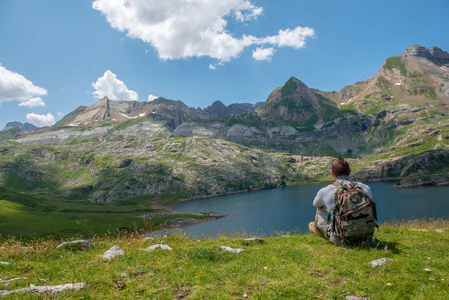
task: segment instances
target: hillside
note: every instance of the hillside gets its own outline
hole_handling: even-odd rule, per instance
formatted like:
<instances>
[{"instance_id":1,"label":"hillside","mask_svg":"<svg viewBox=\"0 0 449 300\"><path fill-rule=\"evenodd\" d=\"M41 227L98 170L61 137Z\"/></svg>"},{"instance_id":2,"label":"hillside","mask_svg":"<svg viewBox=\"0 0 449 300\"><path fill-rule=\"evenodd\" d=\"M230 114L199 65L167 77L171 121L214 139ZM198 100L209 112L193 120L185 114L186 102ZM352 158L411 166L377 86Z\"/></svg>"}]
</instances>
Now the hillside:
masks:
<instances>
[{"instance_id":1,"label":"hillside","mask_svg":"<svg viewBox=\"0 0 449 300\"><path fill-rule=\"evenodd\" d=\"M363 103L364 106L371 104L367 102L383 103L381 101L387 101L397 105L397 102L418 105L427 102L447 102L449 99L449 53L435 47L426 48L418 45L408 47L401 55L388 58L384 63L379 71L372 77L366 80L344 87L340 92L324 92L317 90L313 90L339 104L355 102L360 102L358 106ZM371 107L360 108L363 112L368 111L367 108L374 109Z\"/></svg>"}]
</instances>

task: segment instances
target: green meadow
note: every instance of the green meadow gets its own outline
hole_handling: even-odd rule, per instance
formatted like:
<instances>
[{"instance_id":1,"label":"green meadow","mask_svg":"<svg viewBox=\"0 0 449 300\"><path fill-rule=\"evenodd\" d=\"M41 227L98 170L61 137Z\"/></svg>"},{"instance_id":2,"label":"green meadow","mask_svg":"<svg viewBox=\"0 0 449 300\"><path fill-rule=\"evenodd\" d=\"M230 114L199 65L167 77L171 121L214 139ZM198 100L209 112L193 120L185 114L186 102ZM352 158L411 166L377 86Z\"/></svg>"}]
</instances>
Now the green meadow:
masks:
<instances>
[{"instance_id":1,"label":"green meadow","mask_svg":"<svg viewBox=\"0 0 449 300\"><path fill-rule=\"evenodd\" d=\"M154 202L145 197L136 197L115 205L101 204L95 204L84 201L69 200L60 195L29 195L13 192L1 187L0 188L0 237L14 237L22 239L26 239L43 237L66 238L75 236L88 238L88 237L120 234L121 231L131 232L136 231L148 231L170 226L181 219L203 219L209 216L203 216L183 214L172 214L164 215L165 210L152 208ZM147 214L154 214L151 219L138 218Z\"/></svg>"},{"instance_id":2,"label":"green meadow","mask_svg":"<svg viewBox=\"0 0 449 300\"><path fill-rule=\"evenodd\" d=\"M416 220L406 222L383 224L375 235L378 241L376 247L333 246L323 238L308 234L304 235L274 236L261 241L249 242L244 234L201 240L191 238L180 233L173 235L144 240L137 235L106 236L89 239L95 247L79 250L75 248L55 248L61 240L50 238L38 238L33 240L23 241L12 238L2 238L0 242L0 261L9 263L8 265L0 264L0 279L23 278L9 283L0 283L0 290L16 290L30 285L49 286L71 283L85 283L85 288L78 291L68 290L59 293L33 294L25 293L7 295L3 299L48 299L235 299L344 299L350 295L372 299L446 299L449 294L449 271L447 255L449 248L448 230L449 224L448 220ZM125 255L106 260L100 256L113 246L118 246L125 251ZM160 249L150 252L140 250L154 244L165 244L171 247L172 251ZM381 266L372 267L370 262L381 258L388 258L393 260ZM220 246L246 249L243 253L234 254L222 250ZM439 233L432 229L443 229Z\"/></svg>"}]
</instances>

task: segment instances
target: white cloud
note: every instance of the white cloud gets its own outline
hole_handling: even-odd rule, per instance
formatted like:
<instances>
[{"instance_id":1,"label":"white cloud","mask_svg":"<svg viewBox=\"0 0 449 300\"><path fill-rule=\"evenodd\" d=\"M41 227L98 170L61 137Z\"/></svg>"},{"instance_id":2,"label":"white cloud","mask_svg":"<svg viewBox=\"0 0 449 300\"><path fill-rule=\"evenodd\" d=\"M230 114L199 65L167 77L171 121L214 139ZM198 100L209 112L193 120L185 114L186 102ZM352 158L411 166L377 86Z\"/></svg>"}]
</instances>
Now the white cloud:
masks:
<instances>
[{"instance_id":1,"label":"white cloud","mask_svg":"<svg viewBox=\"0 0 449 300\"><path fill-rule=\"evenodd\" d=\"M15 101L26 102L31 101L33 97L47 95L47 90L41 87L34 85L31 81L27 79L22 75L8 70L0 64L0 102L9 101ZM23 106L28 106L24 104Z\"/></svg>"},{"instance_id":2,"label":"white cloud","mask_svg":"<svg viewBox=\"0 0 449 300\"><path fill-rule=\"evenodd\" d=\"M272 48L257 48L257 49L253 51L253 53L252 57L257 61L267 60L271 60L271 58L273 55L275 51L274 48L270 47Z\"/></svg>"},{"instance_id":3,"label":"white cloud","mask_svg":"<svg viewBox=\"0 0 449 300\"><path fill-rule=\"evenodd\" d=\"M155 48L161 59L176 59L206 56L217 59L222 63L238 57L246 47L267 44L278 47L286 46L298 49L305 46L305 38L314 36L314 30L310 28L297 27L293 29L280 30L278 35L260 38L249 35L244 35L240 38L236 38L226 29L229 19L233 18L239 22L256 20L263 12L263 8L255 6L250 0L224 0L216 1L194 0L173 0L169 1L151 0L96 0L92 3L93 8L102 12L112 27L127 34L128 37L140 39ZM214 69L218 64L211 64L209 68Z\"/></svg>"},{"instance_id":4,"label":"white cloud","mask_svg":"<svg viewBox=\"0 0 449 300\"><path fill-rule=\"evenodd\" d=\"M33 113L30 113L26 115L26 118L28 122L38 127L49 126L54 124L55 123L55 119L53 115L50 113L45 114L47 115L41 115Z\"/></svg>"},{"instance_id":5,"label":"white cloud","mask_svg":"<svg viewBox=\"0 0 449 300\"><path fill-rule=\"evenodd\" d=\"M278 35L269 37L262 39L263 43L271 44L280 47L284 46L291 47L297 49L301 48L305 46L305 37L314 37L314 31L312 28L304 27L297 27L292 30L288 29L284 30L280 30Z\"/></svg>"},{"instance_id":6,"label":"white cloud","mask_svg":"<svg viewBox=\"0 0 449 300\"><path fill-rule=\"evenodd\" d=\"M154 100L160 97L150 94L149 96L148 94L148 100L147 101L149 102Z\"/></svg>"},{"instance_id":7,"label":"white cloud","mask_svg":"<svg viewBox=\"0 0 449 300\"><path fill-rule=\"evenodd\" d=\"M44 107L45 105L44 101L39 97L34 97L36 98L31 98L25 101L20 103L19 106L22 106L30 108L37 107L39 106Z\"/></svg>"},{"instance_id":8,"label":"white cloud","mask_svg":"<svg viewBox=\"0 0 449 300\"><path fill-rule=\"evenodd\" d=\"M138 95L135 91L129 90L126 86L123 81L119 80L116 75L109 70L107 70L102 77L98 78L98 80L92 84L96 91L92 94L96 97L100 99L104 97L108 97L109 99L118 100L138 100Z\"/></svg>"}]
</instances>

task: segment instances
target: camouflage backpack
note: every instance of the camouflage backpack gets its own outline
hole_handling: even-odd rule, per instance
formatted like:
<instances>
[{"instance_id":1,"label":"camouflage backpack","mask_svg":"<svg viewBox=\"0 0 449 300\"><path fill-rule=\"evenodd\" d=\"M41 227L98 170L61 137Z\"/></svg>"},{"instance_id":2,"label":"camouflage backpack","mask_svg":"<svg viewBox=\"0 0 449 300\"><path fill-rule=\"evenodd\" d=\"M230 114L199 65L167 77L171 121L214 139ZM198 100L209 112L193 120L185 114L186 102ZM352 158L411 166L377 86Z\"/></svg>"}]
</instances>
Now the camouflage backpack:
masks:
<instances>
[{"instance_id":1,"label":"camouflage backpack","mask_svg":"<svg viewBox=\"0 0 449 300\"><path fill-rule=\"evenodd\" d=\"M345 241L353 243L362 242L370 239L374 233L376 227L378 227L375 221L377 220L376 205L366 194L362 187L352 182L346 184L342 181L339 185L336 181L334 184L337 188L335 195L335 208L329 212L329 219L332 211L332 228L337 237Z\"/></svg>"}]
</instances>

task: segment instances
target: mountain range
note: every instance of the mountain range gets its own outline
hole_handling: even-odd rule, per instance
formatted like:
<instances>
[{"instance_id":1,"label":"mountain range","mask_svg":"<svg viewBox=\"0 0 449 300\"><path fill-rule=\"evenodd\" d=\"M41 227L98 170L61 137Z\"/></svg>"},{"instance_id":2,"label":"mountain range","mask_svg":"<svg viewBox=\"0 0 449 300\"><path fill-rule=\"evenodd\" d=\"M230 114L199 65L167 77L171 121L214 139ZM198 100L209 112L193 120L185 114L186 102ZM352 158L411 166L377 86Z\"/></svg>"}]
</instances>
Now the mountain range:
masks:
<instances>
[{"instance_id":1,"label":"mountain range","mask_svg":"<svg viewBox=\"0 0 449 300\"><path fill-rule=\"evenodd\" d=\"M51 127L39 128L28 132L7 128L0 132L0 184L18 191L37 192L55 192L96 202L113 202L136 196L191 198L300 183L326 176L331 156L341 155L351 159L351 163L357 167L356 177L366 180L399 179L402 186L449 183L449 171L449 53L435 47L427 48L415 45L408 48L400 55L388 58L377 73L372 77L344 88L337 92L326 92L310 88L293 76L284 85L271 92L266 101L255 104L234 104L227 106L218 101L204 109L187 107L183 102L159 98L149 102L111 100L106 97L87 107L81 106Z\"/></svg>"}]
</instances>

